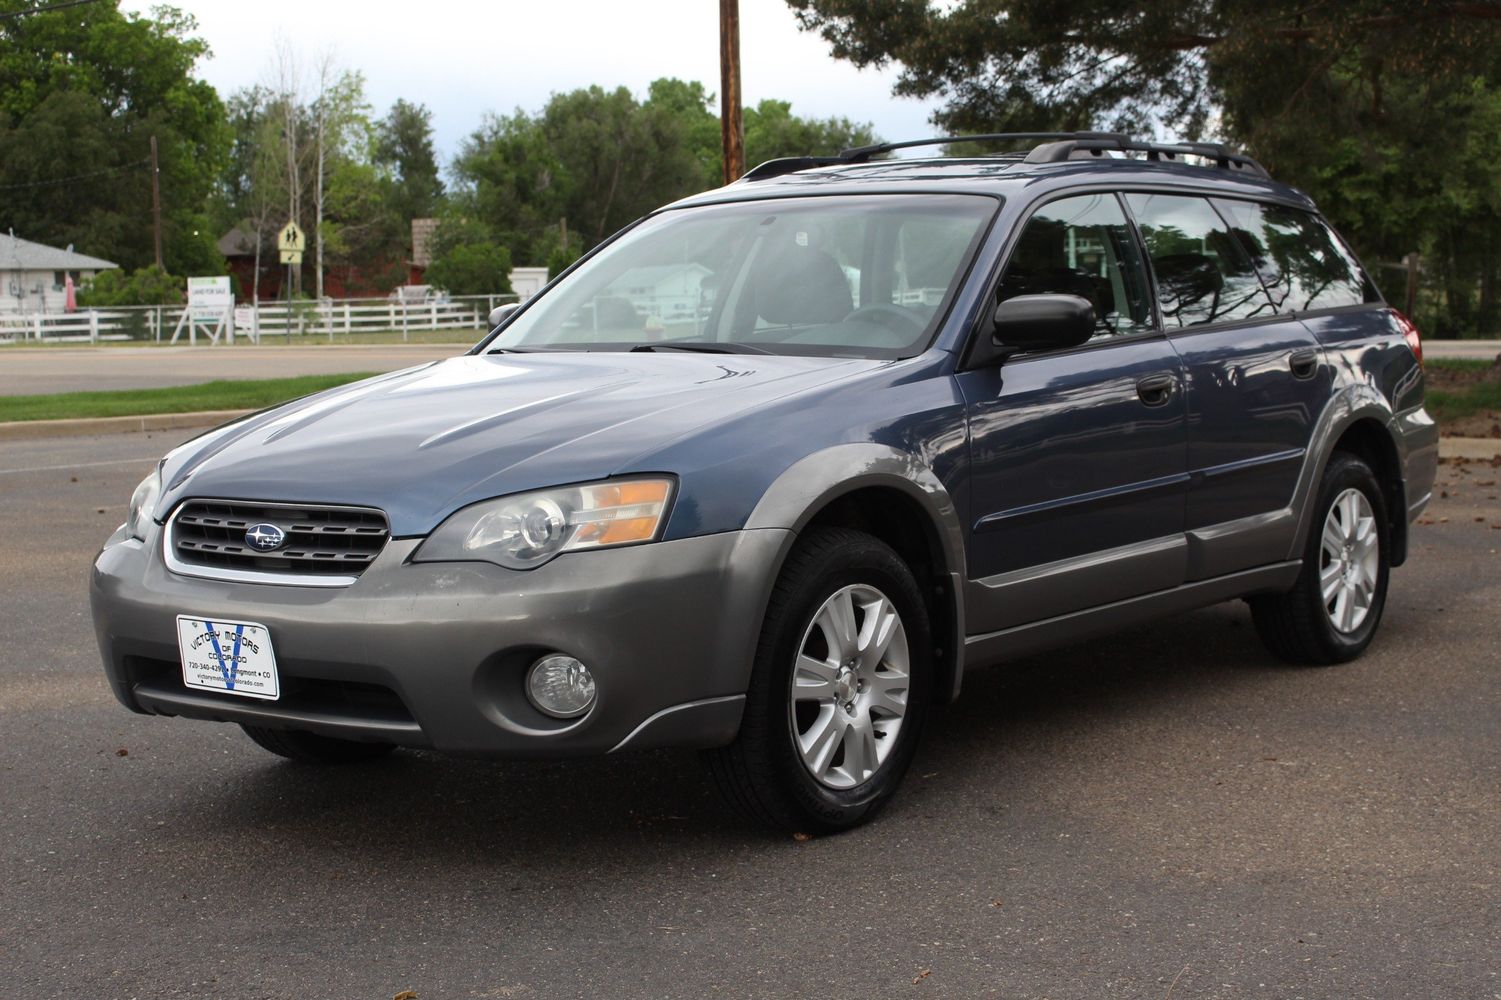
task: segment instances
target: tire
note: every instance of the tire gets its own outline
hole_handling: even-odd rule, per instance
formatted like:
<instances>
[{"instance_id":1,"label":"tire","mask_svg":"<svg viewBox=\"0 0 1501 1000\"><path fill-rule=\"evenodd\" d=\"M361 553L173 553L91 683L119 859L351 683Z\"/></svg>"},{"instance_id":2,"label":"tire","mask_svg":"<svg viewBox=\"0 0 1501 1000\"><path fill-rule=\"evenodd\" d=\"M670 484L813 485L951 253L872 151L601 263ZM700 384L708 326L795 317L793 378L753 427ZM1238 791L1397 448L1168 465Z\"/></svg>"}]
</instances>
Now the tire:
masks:
<instances>
[{"instance_id":1,"label":"tire","mask_svg":"<svg viewBox=\"0 0 1501 1000\"><path fill-rule=\"evenodd\" d=\"M1384 495L1370 466L1353 454L1335 452L1324 474L1298 577L1291 590L1283 594L1256 596L1249 601L1256 630L1269 650L1282 659L1294 664L1329 665L1354 660L1371 644L1384 608L1390 569L1390 527ZM1368 590L1363 607L1358 595ZM1334 595L1326 600L1325 587ZM1374 554L1367 547L1374 542Z\"/></svg>"},{"instance_id":2,"label":"tire","mask_svg":"<svg viewBox=\"0 0 1501 1000\"><path fill-rule=\"evenodd\" d=\"M869 534L842 528L819 528L807 531L790 554L771 597L758 644L740 730L733 744L707 753L710 769L723 794L751 820L786 833L826 833L846 830L867 821L894 794L914 754L930 704L933 673L930 628L926 609L912 571L893 550Z\"/></svg>"},{"instance_id":3,"label":"tire","mask_svg":"<svg viewBox=\"0 0 1501 1000\"><path fill-rule=\"evenodd\" d=\"M341 764L361 762L385 756L396 748L391 744L355 741L327 737L304 731L276 729L242 724L241 728L252 741L269 752L294 761L311 764Z\"/></svg>"}]
</instances>

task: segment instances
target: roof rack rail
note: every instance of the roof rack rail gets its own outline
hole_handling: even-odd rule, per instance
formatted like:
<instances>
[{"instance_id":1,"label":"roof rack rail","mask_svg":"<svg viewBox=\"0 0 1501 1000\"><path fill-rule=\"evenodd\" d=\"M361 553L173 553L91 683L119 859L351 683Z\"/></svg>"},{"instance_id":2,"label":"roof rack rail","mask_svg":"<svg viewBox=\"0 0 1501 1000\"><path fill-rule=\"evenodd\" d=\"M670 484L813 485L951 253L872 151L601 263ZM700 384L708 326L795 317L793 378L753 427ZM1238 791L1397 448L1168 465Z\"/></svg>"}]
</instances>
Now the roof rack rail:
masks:
<instances>
[{"instance_id":1,"label":"roof rack rail","mask_svg":"<svg viewBox=\"0 0 1501 1000\"><path fill-rule=\"evenodd\" d=\"M1130 136L1119 133L1084 131L1080 132L1031 132L976 134L882 143L843 150L839 155L841 162L859 163L868 161L872 156L908 148L966 143L1016 141L1039 142L1053 140L1080 141L1110 141L1123 142L1130 141Z\"/></svg>"},{"instance_id":2,"label":"roof rack rail","mask_svg":"<svg viewBox=\"0 0 1501 1000\"><path fill-rule=\"evenodd\" d=\"M1108 152L1142 152L1150 162L1178 162L1181 157L1190 156L1214 161L1215 166L1222 169L1243 171L1258 177L1269 178L1269 173L1258 161L1225 145L1209 143L1157 143L1141 141L1125 137L1120 141L1081 137L1076 139L1057 141L1037 146L1025 157L1028 163L1056 163L1078 158L1081 153L1091 157L1099 157Z\"/></svg>"},{"instance_id":3,"label":"roof rack rail","mask_svg":"<svg viewBox=\"0 0 1501 1000\"><path fill-rule=\"evenodd\" d=\"M1265 168L1254 159L1224 145L1207 143L1155 143L1138 140L1123 132L1032 132L976 134L882 143L846 149L834 156L801 156L769 160L747 171L741 181L757 181L816 167L866 163L874 156L907 148L986 142L1040 142L1024 157L1027 163L1058 163L1084 155L1098 157L1107 152L1142 152L1153 162L1176 162L1185 155L1214 161L1218 168L1242 171L1260 177L1270 177Z\"/></svg>"},{"instance_id":4,"label":"roof rack rail","mask_svg":"<svg viewBox=\"0 0 1501 1000\"><path fill-rule=\"evenodd\" d=\"M867 162L874 156L900 149L966 143L1015 141L1020 142L1039 142L1063 140L1094 140L1123 142L1130 141L1130 136L1118 133L1094 132L1026 132L1022 133L994 133L943 137L882 143L846 149L833 156L805 156L780 158L767 161L752 168L740 178L744 181L757 181L815 167L863 163Z\"/></svg>"}]
</instances>

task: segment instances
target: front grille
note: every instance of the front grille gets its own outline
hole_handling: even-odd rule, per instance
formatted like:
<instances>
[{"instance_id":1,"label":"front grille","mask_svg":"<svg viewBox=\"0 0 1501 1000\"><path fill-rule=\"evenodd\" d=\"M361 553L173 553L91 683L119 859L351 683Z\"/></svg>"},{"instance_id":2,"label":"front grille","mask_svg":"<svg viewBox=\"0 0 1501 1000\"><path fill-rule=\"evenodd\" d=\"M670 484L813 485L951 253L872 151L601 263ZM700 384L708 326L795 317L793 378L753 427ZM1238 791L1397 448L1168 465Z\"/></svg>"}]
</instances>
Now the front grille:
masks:
<instances>
[{"instance_id":1,"label":"front grille","mask_svg":"<svg viewBox=\"0 0 1501 1000\"><path fill-rule=\"evenodd\" d=\"M359 575L378 555L390 535L385 514L375 509L337 506L277 504L213 500L190 500L181 505L172 519L169 540L175 559L186 566L324 577ZM274 551L264 552L251 547L245 538L247 529L262 523L274 524L286 533L286 542Z\"/></svg>"}]
</instances>

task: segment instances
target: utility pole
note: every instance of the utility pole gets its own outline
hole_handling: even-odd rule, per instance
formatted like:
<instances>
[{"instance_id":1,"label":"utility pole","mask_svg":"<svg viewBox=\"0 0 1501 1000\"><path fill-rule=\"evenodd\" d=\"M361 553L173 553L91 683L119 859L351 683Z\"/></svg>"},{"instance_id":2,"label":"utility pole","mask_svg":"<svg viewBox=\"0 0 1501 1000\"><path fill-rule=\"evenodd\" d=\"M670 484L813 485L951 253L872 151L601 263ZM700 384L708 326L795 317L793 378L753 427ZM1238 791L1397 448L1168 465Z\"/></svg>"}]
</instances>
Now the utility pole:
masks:
<instances>
[{"instance_id":1,"label":"utility pole","mask_svg":"<svg viewBox=\"0 0 1501 1000\"><path fill-rule=\"evenodd\" d=\"M156 136L152 135L149 142L151 175L155 265L159 269L164 270L162 240L161 210L159 184L158 146Z\"/></svg>"},{"instance_id":2,"label":"utility pole","mask_svg":"<svg viewBox=\"0 0 1501 1000\"><path fill-rule=\"evenodd\" d=\"M1419 254L1414 252L1404 256L1404 265L1406 272L1406 281L1404 301L1404 313L1410 319L1414 317L1420 272L1420 259Z\"/></svg>"},{"instance_id":3,"label":"utility pole","mask_svg":"<svg viewBox=\"0 0 1501 1000\"><path fill-rule=\"evenodd\" d=\"M720 0L721 119L723 162L723 180L727 184L737 180L745 171L740 68L738 0Z\"/></svg>"}]
</instances>

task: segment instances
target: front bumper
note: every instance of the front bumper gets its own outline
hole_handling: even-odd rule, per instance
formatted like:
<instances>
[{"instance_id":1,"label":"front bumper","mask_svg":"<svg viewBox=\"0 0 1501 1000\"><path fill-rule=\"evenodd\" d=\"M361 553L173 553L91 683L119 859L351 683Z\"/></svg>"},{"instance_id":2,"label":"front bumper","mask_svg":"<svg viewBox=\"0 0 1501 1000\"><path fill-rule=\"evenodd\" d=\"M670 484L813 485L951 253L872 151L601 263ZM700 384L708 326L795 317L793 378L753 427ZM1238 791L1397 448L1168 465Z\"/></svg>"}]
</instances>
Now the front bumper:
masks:
<instances>
[{"instance_id":1,"label":"front bumper","mask_svg":"<svg viewBox=\"0 0 1501 1000\"><path fill-rule=\"evenodd\" d=\"M419 539L393 539L355 583L336 589L226 582L171 574L162 561L159 527L142 543L116 532L95 560L90 591L96 631L107 676L119 701L136 711L306 730L340 738L374 740L473 755L554 757L601 753L625 747L724 745L735 737L769 590L793 534L780 529L746 530L604 551L568 553L533 571L517 572L484 563L410 563ZM282 698L275 703L189 689L181 683L175 621L177 614L253 621L269 627L282 684ZM555 720L536 711L523 696L524 672L537 657L557 649L588 664L599 688L596 704L581 720Z\"/></svg>"}]
</instances>

